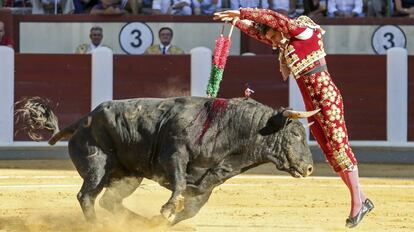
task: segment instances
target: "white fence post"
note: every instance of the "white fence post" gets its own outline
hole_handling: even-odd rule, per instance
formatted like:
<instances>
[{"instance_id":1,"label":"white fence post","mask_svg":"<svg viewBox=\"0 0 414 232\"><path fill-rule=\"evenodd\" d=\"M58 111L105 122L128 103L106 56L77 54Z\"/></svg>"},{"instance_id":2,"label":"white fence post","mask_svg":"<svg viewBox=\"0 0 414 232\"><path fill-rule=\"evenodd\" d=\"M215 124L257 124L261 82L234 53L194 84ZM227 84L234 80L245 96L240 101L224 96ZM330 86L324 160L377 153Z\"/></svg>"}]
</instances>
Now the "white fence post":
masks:
<instances>
[{"instance_id":1,"label":"white fence post","mask_svg":"<svg viewBox=\"0 0 414 232\"><path fill-rule=\"evenodd\" d=\"M290 75L289 79L288 77L289 83L289 107L293 108L295 110L306 111L302 96L296 81L292 75ZM301 122L305 125L309 124L308 123L307 119L300 119ZM306 127L305 129L307 136L309 142L309 127Z\"/></svg>"},{"instance_id":2,"label":"white fence post","mask_svg":"<svg viewBox=\"0 0 414 232\"><path fill-rule=\"evenodd\" d=\"M13 134L14 126L13 128L14 120L13 114L14 110L14 51L12 48L5 46L0 46L0 103L0 143L9 144L13 143Z\"/></svg>"},{"instance_id":3,"label":"white fence post","mask_svg":"<svg viewBox=\"0 0 414 232\"><path fill-rule=\"evenodd\" d=\"M212 60L212 51L205 47L197 47L190 50L191 56L191 96L206 96L206 91L209 78L211 70Z\"/></svg>"},{"instance_id":4,"label":"white fence post","mask_svg":"<svg viewBox=\"0 0 414 232\"><path fill-rule=\"evenodd\" d=\"M92 50L92 68L91 91L91 109L93 109L101 103L105 101L112 100L113 98L113 53L111 49L104 47L103 47Z\"/></svg>"},{"instance_id":5,"label":"white fence post","mask_svg":"<svg viewBox=\"0 0 414 232\"><path fill-rule=\"evenodd\" d=\"M407 121L408 117L407 115L408 111L408 86L407 55L407 49L396 47L387 50L387 142L396 142L407 143L407 131L408 125Z\"/></svg>"}]
</instances>

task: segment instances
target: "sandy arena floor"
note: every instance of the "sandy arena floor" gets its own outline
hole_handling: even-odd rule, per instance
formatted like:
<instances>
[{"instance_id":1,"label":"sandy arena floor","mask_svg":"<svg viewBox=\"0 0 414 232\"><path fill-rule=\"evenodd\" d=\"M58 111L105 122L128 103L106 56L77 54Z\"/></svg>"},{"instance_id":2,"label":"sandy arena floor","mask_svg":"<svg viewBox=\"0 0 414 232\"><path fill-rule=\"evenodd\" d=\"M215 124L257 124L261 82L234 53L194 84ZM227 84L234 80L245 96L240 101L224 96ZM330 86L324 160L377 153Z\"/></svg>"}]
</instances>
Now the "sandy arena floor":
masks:
<instances>
[{"instance_id":1,"label":"sandy arena floor","mask_svg":"<svg viewBox=\"0 0 414 232\"><path fill-rule=\"evenodd\" d=\"M62 231L97 231L101 232L118 231L282 231L352 231L344 226L345 219L349 211L349 196L347 188L339 179L323 168L327 164L322 164L320 170L313 177L302 179L295 179L280 173L265 175L249 174L239 176L228 181L214 191L209 201L195 218L184 221L171 228L162 225L146 224L124 219L120 216L113 216L96 205L97 212L100 224L87 224L83 218L76 196L82 181L69 163L60 161L0 161L0 232L11 231L49 232ZM354 231L390 231L395 232L414 231L414 166L361 166L361 182L366 194L375 202L375 208ZM124 201L124 205L143 216L150 217L158 215L160 207L169 198L170 192L164 189L154 182L146 180L136 192ZM385 178L368 177L376 173L380 176L389 176ZM388 169L390 175L385 175ZM270 169L264 166L263 170ZM29 167L39 169L26 169Z\"/></svg>"}]
</instances>

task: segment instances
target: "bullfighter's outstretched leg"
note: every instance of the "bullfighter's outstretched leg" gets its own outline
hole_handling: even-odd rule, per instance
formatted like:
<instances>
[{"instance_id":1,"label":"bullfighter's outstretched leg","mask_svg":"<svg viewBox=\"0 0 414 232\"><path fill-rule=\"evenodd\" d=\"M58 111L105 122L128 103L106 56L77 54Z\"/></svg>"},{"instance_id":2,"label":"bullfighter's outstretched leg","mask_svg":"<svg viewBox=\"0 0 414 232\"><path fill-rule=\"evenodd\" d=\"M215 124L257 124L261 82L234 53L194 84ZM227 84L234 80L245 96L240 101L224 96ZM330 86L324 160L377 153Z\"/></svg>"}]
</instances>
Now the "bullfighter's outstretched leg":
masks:
<instances>
[{"instance_id":1,"label":"bullfighter's outstretched leg","mask_svg":"<svg viewBox=\"0 0 414 232\"><path fill-rule=\"evenodd\" d=\"M174 221L176 214L184 209L184 200L183 193L186 188L186 171L188 160L188 156L182 156L187 152L183 150L184 146L179 148L173 148L176 152L165 152L166 155L162 156L160 162L165 172L166 173L170 173L168 177L167 177L170 184L170 188L172 192L171 196L167 203L162 206L161 211L161 215L165 218L170 222Z\"/></svg>"},{"instance_id":2,"label":"bullfighter's outstretched leg","mask_svg":"<svg viewBox=\"0 0 414 232\"><path fill-rule=\"evenodd\" d=\"M122 203L123 199L131 195L139 186L143 179L142 177L125 177L121 179L115 179L111 180L109 185L106 189L104 193L99 202L100 206L104 208L112 213L117 214L123 214L134 219L146 221L146 218L137 214L125 207Z\"/></svg>"},{"instance_id":3,"label":"bullfighter's outstretched leg","mask_svg":"<svg viewBox=\"0 0 414 232\"><path fill-rule=\"evenodd\" d=\"M93 146L95 143L88 134L89 133L84 131L69 141L69 154L77 170L84 181L77 197L85 217L87 221L92 222L96 221L96 216L94 206L97 195L99 194L107 183L108 177L108 173L106 172L106 168L111 168L111 165L106 154L96 146Z\"/></svg>"},{"instance_id":4,"label":"bullfighter's outstretched leg","mask_svg":"<svg viewBox=\"0 0 414 232\"><path fill-rule=\"evenodd\" d=\"M185 206L184 210L178 213L176 216L174 220L171 224L173 225L181 221L195 216L208 200L212 192L213 191L209 191L197 196L188 196L185 194L184 206Z\"/></svg>"}]
</instances>

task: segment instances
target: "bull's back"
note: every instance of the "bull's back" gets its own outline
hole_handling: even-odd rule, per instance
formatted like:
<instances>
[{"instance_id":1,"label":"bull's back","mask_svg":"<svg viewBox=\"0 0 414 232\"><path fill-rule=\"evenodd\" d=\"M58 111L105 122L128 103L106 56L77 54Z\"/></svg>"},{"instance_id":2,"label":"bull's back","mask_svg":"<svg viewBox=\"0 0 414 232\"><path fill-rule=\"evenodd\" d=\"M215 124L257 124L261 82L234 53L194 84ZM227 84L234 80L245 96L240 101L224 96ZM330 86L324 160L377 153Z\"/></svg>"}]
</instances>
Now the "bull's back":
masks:
<instances>
[{"instance_id":1,"label":"bull's back","mask_svg":"<svg viewBox=\"0 0 414 232\"><path fill-rule=\"evenodd\" d=\"M201 135L206 123L205 118L208 110L208 106L207 102L212 103L214 99L198 97L181 97L179 98L142 98L123 100L117 100L104 102L91 112L92 122L91 130L93 135L102 146L111 147L107 149L115 151L115 154L120 162L129 169L150 172L149 168L153 165L153 159L163 153L163 150L172 146L185 143L190 150L189 151L194 156L203 151L193 146L197 143L197 139L203 139ZM233 110L239 108L245 108L245 104L260 104L256 102L238 99L233 99L227 100L221 99L218 101L226 101L226 104L232 105ZM218 120L223 126L226 122ZM213 132L206 131L206 136ZM225 136L224 132L219 136ZM207 155L207 159L213 158ZM208 151L208 146L204 146Z\"/></svg>"},{"instance_id":2,"label":"bull's back","mask_svg":"<svg viewBox=\"0 0 414 232\"><path fill-rule=\"evenodd\" d=\"M142 98L123 100L117 100L105 102L101 104L90 113L92 119L91 132L96 141L98 141L102 147L106 147L106 150L113 150L118 159L127 169L135 170L140 170L143 172L150 172L148 169L152 162L153 157L159 153L161 148L166 143L165 138L169 138L171 134L179 133L192 118L197 109L204 106L205 98L182 97L184 98Z\"/></svg>"}]
</instances>

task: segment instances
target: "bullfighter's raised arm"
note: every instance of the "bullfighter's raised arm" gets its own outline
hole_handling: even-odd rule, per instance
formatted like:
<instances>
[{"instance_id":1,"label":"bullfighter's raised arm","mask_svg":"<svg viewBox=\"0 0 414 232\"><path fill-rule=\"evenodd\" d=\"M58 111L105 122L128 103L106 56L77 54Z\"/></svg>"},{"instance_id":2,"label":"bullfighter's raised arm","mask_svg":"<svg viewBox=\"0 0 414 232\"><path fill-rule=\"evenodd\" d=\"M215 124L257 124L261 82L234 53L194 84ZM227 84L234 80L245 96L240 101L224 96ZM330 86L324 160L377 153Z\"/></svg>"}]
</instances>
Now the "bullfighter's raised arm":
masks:
<instances>
[{"instance_id":1,"label":"bullfighter's raised arm","mask_svg":"<svg viewBox=\"0 0 414 232\"><path fill-rule=\"evenodd\" d=\"M244 25L245 20L249 20L246 22L252 22L253 25L259 25L266 26L275 30L282 33L286 37L296 37L301 35L309 27L301 20L291 19L284 15L273 11L268 9L248 8L240 8L240 10L229 10L215 13L214 19L224 21L231 21L244 32L252 36L253 37L249 31L244 30L246 25Z\"/></svg>"},{"instance_id":2,"label":"bullfighter's raised arm","mask_svg":"<svg viewBox=\"0 0 414 232\"><path fill-rule=\"evenodd\" d=\"M243 20L236 20L234 21L234 25L242 31L251 37L260 41L267 44L272 45L272 41L268 40L260 27L262 26L250 20L245 19Z\"/></svg>"},{"instance_id":3,"label":"bullfighter's raised arm","mask_svg":"<svg viewBox=\"0 0 414 232\"><path fill-rule=\"evenodd\" d=\"M305 28L298 25L296 21L291 19L284 15L271 10L266 9L250 8L240 8L240 19L246 19L262 24L266 25L270 27L287 35L294 36L301 33Z\"/></svg>"}]
</instances>

